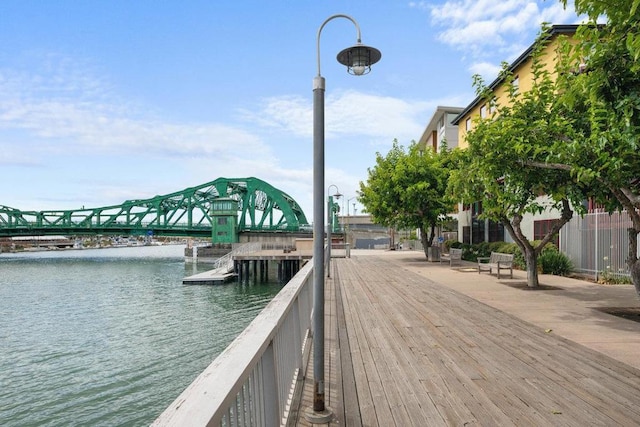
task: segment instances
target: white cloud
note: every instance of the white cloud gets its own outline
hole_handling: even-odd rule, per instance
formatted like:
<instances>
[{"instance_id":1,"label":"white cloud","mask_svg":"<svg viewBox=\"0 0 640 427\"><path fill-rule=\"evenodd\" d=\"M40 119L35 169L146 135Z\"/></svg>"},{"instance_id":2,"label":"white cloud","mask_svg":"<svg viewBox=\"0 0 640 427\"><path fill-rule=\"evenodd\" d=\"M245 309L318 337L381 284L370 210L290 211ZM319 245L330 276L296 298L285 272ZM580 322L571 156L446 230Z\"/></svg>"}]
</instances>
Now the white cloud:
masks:
<instances>
[{"instance_id":1,"label":"white cloud","mask_svg":"<svg viewBox=\"0 0 640 427\"><path fill-rule=\"evenodd\" d=\"M8 166L29 167L40 167L42 163L33 158L29 153L23 152L14 152L10 150L0 150L0 165Z\"/></svg>"},{"instance_id":2,"label":"white cloud","mask_svg":"<svg viewBox=\"0 0 640 427\"><path fill-rule=\"evenodd\" d=\"M505 41L499 30L500 30L499 23L492 21L481 21L471 22L464 26L448 28L439 34L438 39L442 42L463 50L469 51L475 55L481 54L481 50L484 46L491 45L498 46L503 45Z\"/></svg>"},{"instance_id":3,"label":"white cloud","mask_svg":"<svg viewBox=\"0 0 640 427\"><path fill-rule=\"evenodd\" d=\"M5 138L0 144L5 153L0 161L6 164L11 158L20 159L35 142L42 151L58 152L62 151L118 153L127 152L159 155L204 156L228 152L248 151L268 157L269 149L258 136L244 129L221 123L182 123L166 121L138 106L113 97L109 88L79 67L75 70L68 60L60 60L55 64L51 58L47 58L47 65L30 72L19 72L0 69L0 128L4 133L15 132L33 136L29 138L23 137L25 144L13 144Z\"/></svg>"},{"instance_id":4,"label":"white cloud","mask_svg":"<svg viewBox=\"0 0 640 427\"><path fill-rule=\"evenodd\" d=\"M342 136L376 137L393 138L400 134L420 134L423 124L419 120L425 110L433 107L433 103L420 101L414 102L353 91L334 91L325 100L325 135L327 139ZM266 127L306 138L312 138L312 106L310 102L300 97L283 96L266 99L256 111L243 110L242 114L245 120L258 123Z\"/></svg>"},{"instance_id":5,"label":"white cloud","mask_svg":"<svg viewBox=\"0 0 640 427\"><path fill-rule=\"evenodd\" d=\"M78 181L68 188L69 194L77 192L75 199L63 194L50 200L24 196L18 192L12 197L18 207L38 209L117 204L127 199L151 197L224 177L256 176L289 193L310 214L312 183L312 99L289 95L264 99L257 106L240 110L238 116L225 121L193 123L167 120L147 107L121 99L106 81L94 77L92 70L81 66L74 68L72 61L48 56L46 65L36 64L19 71L0 69L0 165L39 167L41 177L53 173L62 183L66 176L89 175L96 171L97 182ZM420 136L436 105L460 105L460 99L416 101L353 91L333 90L325 100L326 139L334 154L339 151L344 158L373 156L375 148L384 151L395 138L405 144ZM353 167L346 172L337 167L327 167L327 176L345 193L355 193L362 169ZM143 185L137 185L143 179L150 179Z\"/></svg>"},{"instance_id":6,"label":"white cloud","mask_svg":"<svg viewBox=\"0 0 640 427\"><path fill-rule=\"evenodd\" d=\"M435 4L424 2L410 3L410 7L418 8L429 12L432 25L439 30L437 37L441 42L463 53L464 60L469 63L468 68L473 74L480 74L489 82L497 77L502 61L511 62L533 43L543 23L558 24L578 22L572 2L568 3L566 11L560 2L536 0L448 0L443 3Z\"/></svg>"},{"instance_id":7,"label":"white cloud","mask_svg":"<svg viewBox=\"0 0 640 427\"><path fill-rule=\"evenodd\" d=\"M498 75L501 70L501 66L486 62L477 62L473 64L469 69L474 75L477 74L483 77L486 83L489 83L495 79Z\"/></svg>"},{"instance_id":8,"label":"white cloud","mask_svg":"<svg viewBox=\"0 0 640 427\"><path fill-rule=\"evenodd\" d=\"M552 24L561 23L577 24L585 21L585 17L576 17L573 1L568 3L566 10L560 2L552 2L549 6L541 10L539 18L540 22L547 22Z\"/></svg>"},{"instance_id":9,"label":"white cloud","mask_svg":"<svg viewBox=\"0 0 640 427\"><path fill-rule=\"evenodd\" d=\"M308 137L312 135L311 125L313 120L312 107L308 100L300 96L287 96L274 97L263 100L257 111L246 109L239 110L242 119L247 122L253 122L270 129L285 131L300 136Z\"/></svg>"}]
</instances>

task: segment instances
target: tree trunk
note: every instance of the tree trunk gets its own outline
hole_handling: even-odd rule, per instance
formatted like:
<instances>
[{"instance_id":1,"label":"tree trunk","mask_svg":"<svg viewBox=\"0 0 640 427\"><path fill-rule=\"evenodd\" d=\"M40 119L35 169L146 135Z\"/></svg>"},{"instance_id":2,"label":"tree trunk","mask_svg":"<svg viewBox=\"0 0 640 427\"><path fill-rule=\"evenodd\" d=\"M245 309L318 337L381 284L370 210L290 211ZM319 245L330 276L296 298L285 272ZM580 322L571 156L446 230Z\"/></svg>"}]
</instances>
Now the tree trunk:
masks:
<instances>
[{"instance_id":1,"label":"tree trunk","mask_svg":"<svg viewBox=\"0 0 640 427\"><path fill-rule=\"evenodd\" d=\"M537 288L539 285L537 263L537 251L533 250L533 248L527 245L524 255L526 263L527 275L527 286L531 288Z\"/></svg>"},{"instance_id":2,"label":"tree trunk","mask_svg":"<svg viewBox=\"0 0 640 427\"><path fill-rule=\"evenodd\" d=\"M633 264L629 266L631 276L632 284L633 284L638 295L640 298L640 260L636 260Z\"/></svg>"},{"instance_id":3,"label":"tree trunk","mask_svg":"<svg viewBox=\"0 0 640 427\"><path fill-rule=\"evenodd\" d=\"M420 233L421 242L425 256L426 259L428 259L428 247L432 244L428 236L427 238L426 228L422 225L419 227Z\"/></svg>"},{"instance_id":4,"label":"tree trunk","mask_svg":"<svg viewBox=\"0 0 640 427\"><path fill-rule=\"evenodd\" d=\"M430 231L428 235L425 225L420 225L419 229L420 233L421 242L425 256L428 260L428 248L432 246L435 237L436 225L434 224L429 225Z\"/></svg>"},{"instance_id":5,"label":"tree trunk","mask_svg":"<svg viewBox=\"0 0 640 427\"><path fill-rule=\"evenodd\" d=\"M639 297L640 295L640 261L637 257L638 231L634 228L628 228L629 238L629 242L627 264L629 268L632 283Z\"/></svg>"},{"instance_id":6,"label":"tree trunk","mask_svg":"<svg viewBox=\"0 0 640 427\"><path fill-rule=\"evenodd\" d=\"M527 272L527 285L531 288L535 288L539 286L537 267L537 259L538 253L528 240L524 235L521 229L522 215L514 215L512 220L505 219L501 221L513 239L520 249L525 259Z\"/></svg>"}]
</instances>

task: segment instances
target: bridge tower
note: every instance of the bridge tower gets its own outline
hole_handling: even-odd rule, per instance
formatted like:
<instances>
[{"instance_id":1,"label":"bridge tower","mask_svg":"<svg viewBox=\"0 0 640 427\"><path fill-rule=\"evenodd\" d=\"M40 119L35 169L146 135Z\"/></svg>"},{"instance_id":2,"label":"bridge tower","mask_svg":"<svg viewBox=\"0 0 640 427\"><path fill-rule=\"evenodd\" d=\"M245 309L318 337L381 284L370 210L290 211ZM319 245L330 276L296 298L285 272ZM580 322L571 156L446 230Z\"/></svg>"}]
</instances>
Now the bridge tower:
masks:
<instances>
[{"instance_id":1,"label":"bridge tower","mask_svg":"<svg viewBox=\"0 0 640 427\"><path fill-rule=\"evenodd\" d=\"M239 201L230 198L224 197L212 200L211 204L212 230L212 242L214 245L219 244L229 244L238 242L238 219Z\"/></svg>"}]
</instances>

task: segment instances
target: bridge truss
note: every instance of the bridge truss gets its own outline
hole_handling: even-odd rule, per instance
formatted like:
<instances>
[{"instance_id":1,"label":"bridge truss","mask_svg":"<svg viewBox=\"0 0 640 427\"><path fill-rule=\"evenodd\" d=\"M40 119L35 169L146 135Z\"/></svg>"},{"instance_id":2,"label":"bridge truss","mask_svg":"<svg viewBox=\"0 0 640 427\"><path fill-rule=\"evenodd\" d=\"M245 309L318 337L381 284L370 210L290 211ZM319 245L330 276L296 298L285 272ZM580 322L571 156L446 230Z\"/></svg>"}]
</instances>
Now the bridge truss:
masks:
<instances>
[{"instance_id":1,"label":"bridge truss","mask_svg":"<svg viewBox=\"0 0 640 427\"><path fill-rule=\"evenodd\" d=\"M0 237L28 235L84 235L109 234L210 237L212 228L211 206L214 199L229 198L239 202L238 231L277 231L294 232L311 229L301 208L292 197L261 180L252 177L234 179L224 178L169 194L146 199L130 200L118 205L87 209L69 210L25 211L0 205Z\"/></svg>"}]
</instances>

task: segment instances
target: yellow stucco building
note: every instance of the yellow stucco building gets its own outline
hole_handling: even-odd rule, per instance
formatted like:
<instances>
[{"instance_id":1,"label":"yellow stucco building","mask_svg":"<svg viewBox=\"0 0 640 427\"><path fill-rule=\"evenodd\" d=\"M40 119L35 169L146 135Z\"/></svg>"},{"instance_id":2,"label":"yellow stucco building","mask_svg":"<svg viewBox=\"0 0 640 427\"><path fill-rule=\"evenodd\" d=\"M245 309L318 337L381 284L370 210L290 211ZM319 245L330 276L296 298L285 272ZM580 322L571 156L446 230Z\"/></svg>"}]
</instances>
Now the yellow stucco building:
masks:
<instances>
[{"instance_id":1,"label":"yellow stucco building","mask_svg":"<svg viewBox=\"0 0 640 427\"><path fill-rule=\"evenodd\" d=\"M482 97L478 96L451 122L458 127L458 145L462 148L466 147L466 132L472 128L474 119L487 117L490 113L490 107ZM547 37L548 43L544 46L541 56L542 63L552 77L555 73L555 66L558 61L557 52L557 40L559 36L572 37L578 27L577 25L555 25L550 27ZM525 92L531 89L533 76L532 71L532 54L535 47L535 42L517 58L508 68L514 77L512 84L520 90ZM499 76L489 86L495 95L497 104L506 101L507 88L503 79Z\"/></svg>"},{"instance_id":2,"label":"yellow stucco building","mask_svg":"<svg viewBox=\"0 0 640 427\"><path fill-rule=\"evenodd\" d=\"M458 227L458 240L467 243L477 243L485 241L493 241L510 240L510 236L505 235L502 225L486 220L478 220L478 215L482 213L482 202L477 202L472 205L464 206L459 206ZM466 139L467 132L473 128L475 122L480 118L491 117L491 108L484 97L477 96L451 123L458 126L458 146L464 148L468 146ZM555 25L550 27L546 37L548 42L543 48L541 55L542 64L553 78L555 72L555 66L558 61L557 50L559 36L567 36L570 41L577 29L578 25ZM517 90L525 92L531 89L533 80L532 67L532 57L536 44L534 43L507 67L513 77L511 84L517 87ZM529 239L535 240L544 235L551 225L553 220L559 217L559 212L548 211L536 216L528 215L523 219L522 230ZM501 77L497 77L488 87L495 95L495 99L498 104L507 102L507 81Z\"/></svg>"}]
</instances>

